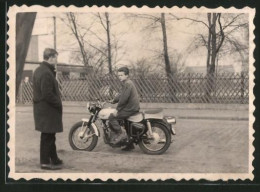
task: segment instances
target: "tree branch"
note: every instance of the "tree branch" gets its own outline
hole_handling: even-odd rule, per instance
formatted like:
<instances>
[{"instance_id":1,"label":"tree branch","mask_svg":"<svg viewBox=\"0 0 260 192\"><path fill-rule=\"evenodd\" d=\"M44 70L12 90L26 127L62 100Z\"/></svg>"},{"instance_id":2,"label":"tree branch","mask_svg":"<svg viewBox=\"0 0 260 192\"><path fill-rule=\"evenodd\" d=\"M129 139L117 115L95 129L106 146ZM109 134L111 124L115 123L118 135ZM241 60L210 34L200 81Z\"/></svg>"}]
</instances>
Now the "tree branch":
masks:
<instances>
[{"instance_id":1,"label":"tree branch","mask_svg":"<svg viewBox=\"0 0 260 192\"><path fill-rule=\"evenodd\" d=\"M102 42L106 44L108 42L106 42L102 39L94 32L91 30L89 30L89 32Z\"/></svg>"},{"instance_id":2,"label":"tree branch","mask_svg":"<svg viewBox=\"0 0 260 192\"><path fill-rule=\"evenodd\" d=\"M70 12L69 14L68 12L68 16L69 20L72 24L71 29L75 36L79 44L81 52L83 59L84 65L85 65L89 64L87 62L86 53L84 49L84 45L82 37L78 32L77 28L76 19L74 14Z\"/></svg>"},{"instance_id":3,"label":"tree branch","mask_svg":"<svg viewBox=\"0 0 260 192\"><path fill-rule=\"evenodd\" d=\"M239 14L233 18L232 17L232 21L227 24L228 25L223 26L223 30L224 30L228 27L233 23L235 22L238 17L244 14L245 13L240 13L242 14Z\"/></svg>"},{"instance_id":4,"label":"tree branch","mask_svg":"<svg viewBox=\"0 0 260 192\"><path fill-rule=\"evenodd\" d=\"M170 15L176 19L177 20L189 20L194 22L201 23L207 27L208 28L209 28L208 24L205 23L205 22L198 20L190 18L184 17L180 18L170 13Z\"/></svg>"},{"instance_id":5,"label":"tree branch","mask_svg":"<svg viewBox=\"0 0 260 192\"><path fill-rule=\"evenodd\" d=\"M203 35L201 34L199 34L199 35L203 42L205 47L207 47L207 42Z\"/></svg>"},{"instance_id":6,"label":"tree branch","mask_svg":"<svg viewBox=\"0 0 260 192\"><path fill-rule=\"evenodd\" d=\"M101 53L107 57L107 54L103 51L90 43L86 41L87 44L93 48L97 50Z\"/></svg>"},{"instance_id":7,"label":"tree branch","mask_svg":"<svg viewBox=\"0 0 260 192\"><path fill-rule=\"evenodd\" d=\"M238 26L227 32L226 31L226 36L230 34L234 31L241 27L241 26L238 25Z\"/></svg>"},{"instance_id":8,"label":"tree branch","mask_svg":"<svg viewBox=\"0 0 260 192\"><path fill-rule=\"evenodd\" d=\"M100 21L100 22L105 30L107 30L107 29L104 23L103 22L102 18L100 14L101 13L98 13L98 17Z\"/></svg>"},{"instance_id":9,"label":"tree branch","mask_svg":"<svg viewBox=\"0 0 260 192\"><path fill-rule=\"evenodd\" d=\"M160 17L152 16L154 15L144 14L130 14L130 18L131 17L137 18L136 17L145 19L156 20L159 18L160 20Z\"/></svg>"},{"instance_id":10,"label":"tree branch","mask_svg":"<svg viewBox=\"0 0 260 192\"><path fill-rule=\"evenodd\" d=\"M221 13L218 13L218 21L220 29L221 39L221 40L216 50L216 53L218 53L222 45L225 38L225 36L221 23L220 19L221 15Z\"/></svg>"}]
</instances>

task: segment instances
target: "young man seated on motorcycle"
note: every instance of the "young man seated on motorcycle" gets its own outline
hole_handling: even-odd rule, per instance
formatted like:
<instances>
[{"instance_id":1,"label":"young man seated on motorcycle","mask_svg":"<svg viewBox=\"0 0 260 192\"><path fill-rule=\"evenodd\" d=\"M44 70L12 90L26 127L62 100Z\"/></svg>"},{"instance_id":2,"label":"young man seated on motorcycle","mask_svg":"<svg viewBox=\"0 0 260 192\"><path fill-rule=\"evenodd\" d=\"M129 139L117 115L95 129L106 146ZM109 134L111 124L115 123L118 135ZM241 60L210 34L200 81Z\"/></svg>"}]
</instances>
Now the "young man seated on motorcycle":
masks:
<instances>
[{"instance_id":1,"label":"young man seated on motorcycle","mask_svg":"<svg viewBox=\"0 0 260 192\"><path fill-rule=\"evenodd\" d=\"M109 122L111 126L111 127L115 133L115 136L113 140L112 138L112 143L115 144L119 143L121 140L126 138L127 136L125 131L121 129L121 127L119 124L118 120L120 120L125 119L134 114L138 112L139 112L140 107L139 98L136 88L134 84L129 78L129 69L126 67L122 67L118 69L118 77L119 79L123 84L120 94L114 98L112 102L110 103L118 103L117 108L116 106L117 112L116 114L110 114L109 118ZM134 149L134 147L133 143L131 143L122 150L129 150Z\"/></svg>"}]
</instances>

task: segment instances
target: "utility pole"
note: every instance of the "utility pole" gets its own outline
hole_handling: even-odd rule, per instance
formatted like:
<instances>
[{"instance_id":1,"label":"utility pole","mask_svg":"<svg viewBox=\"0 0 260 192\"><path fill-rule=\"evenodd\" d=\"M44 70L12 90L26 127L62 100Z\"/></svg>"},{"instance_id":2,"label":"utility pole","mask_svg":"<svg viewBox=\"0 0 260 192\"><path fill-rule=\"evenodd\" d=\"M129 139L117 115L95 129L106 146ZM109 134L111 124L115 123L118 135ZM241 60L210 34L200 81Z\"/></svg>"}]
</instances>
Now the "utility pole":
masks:
<instances>
[{"instance_id":1,"label":"utility pole","mask_svg":"<svg viewBox=\"0 0 260 192\"><path fill-rule=\"evenodd\" d=\"M56 47L57 47L56 42L56 18L57 17L53 16L53 25L54 29L53 33L54 41L54 48L57 52ZM57 80L57 62L55 65L56 77Z\"/></svg>"},{"instance_id":2,"label":"utility pole","mask_svg":"<svg viewBox=\"0 0 260 192\"><path fill-rule=\"evenodd\" d=\"M56 18L54 15L53 19L54 23L54 35L53 33L54 39L54 48L56 51Z\"/></svg>"}]
</instances>

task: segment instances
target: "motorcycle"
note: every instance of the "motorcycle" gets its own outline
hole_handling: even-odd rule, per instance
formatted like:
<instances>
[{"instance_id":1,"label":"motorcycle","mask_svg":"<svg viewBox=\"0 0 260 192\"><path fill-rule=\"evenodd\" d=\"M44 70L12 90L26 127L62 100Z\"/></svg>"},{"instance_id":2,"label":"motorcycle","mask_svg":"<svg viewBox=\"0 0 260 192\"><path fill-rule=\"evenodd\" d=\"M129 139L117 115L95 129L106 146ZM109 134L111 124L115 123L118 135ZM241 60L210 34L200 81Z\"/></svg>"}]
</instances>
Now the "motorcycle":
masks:
<instances>
[{"instance_id":1,"label":"motorcycle","mask_svg":"<svg viewBox=\"0 0 260 192\"><path fill-rule=\"evenodd\" d=\"M173 117L164 117L161 110L155 110L140 112L137 113L124 120L119 120L120 127L125 130L127 134L127 138L122 140L116 144L111 143L111 140L114 134L110 127L108 118L111 113L115 113L117 110L110 107L105 107L106 102L100 102L98 99L96 102L90 103L88 101L87 106L88 110L91 114L89 119L85 118L73 125L69 133L69 142L71 147L75 150L80 150L91 151L97 146L98 139L101 135L99 130L98 125L101 125L103 131L103 135L104 143L109 145L112 147L119 147L126 146L132 143L138 144L141 149L144 153L154 155L158 155L164 153L169 147L172 141L172 137L175 133L174 125L176 124L176 119Z\"/></svg>"}]
</instances>

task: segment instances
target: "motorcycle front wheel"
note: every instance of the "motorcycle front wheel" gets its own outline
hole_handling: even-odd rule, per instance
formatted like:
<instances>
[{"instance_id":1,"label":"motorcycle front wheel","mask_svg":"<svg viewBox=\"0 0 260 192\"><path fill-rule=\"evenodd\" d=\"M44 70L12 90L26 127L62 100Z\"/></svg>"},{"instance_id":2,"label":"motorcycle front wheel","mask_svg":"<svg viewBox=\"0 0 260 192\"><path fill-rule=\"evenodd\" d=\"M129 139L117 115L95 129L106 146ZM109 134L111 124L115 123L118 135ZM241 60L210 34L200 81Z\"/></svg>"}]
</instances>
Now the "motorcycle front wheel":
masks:
<instances>
[{"instance_id":1,"label":"motorcycle front wheel","mask_svg":"<svg viewBox=\"0 0 260 192\"><path fill-rule=\"evenodd\" d=\"M74 124L69 133L69 142L71 147L75 150L92 151L96 146L98 141L98 137L95 133L93 127L91 126L88 128L87 129L85 134L84 135L81 135L82 125L83 127L83 123L82 121L75 124Z\"/></svg>"},{"instance_id":2,"label":"motorcycle front wheel","mask_svg":"<svg viewBox=\"0 0 260 192\"><path fill-rule=\"evenodd\" d=\"M157 123L151 123L153 135L152 137L148 136L148 133L144 134L140 142L139 141L139 146L144 153L152 155L159 155L165 152L169 147L171 143L171 135L169 131L164 125Z\"/></svg>"}]
</instances>

